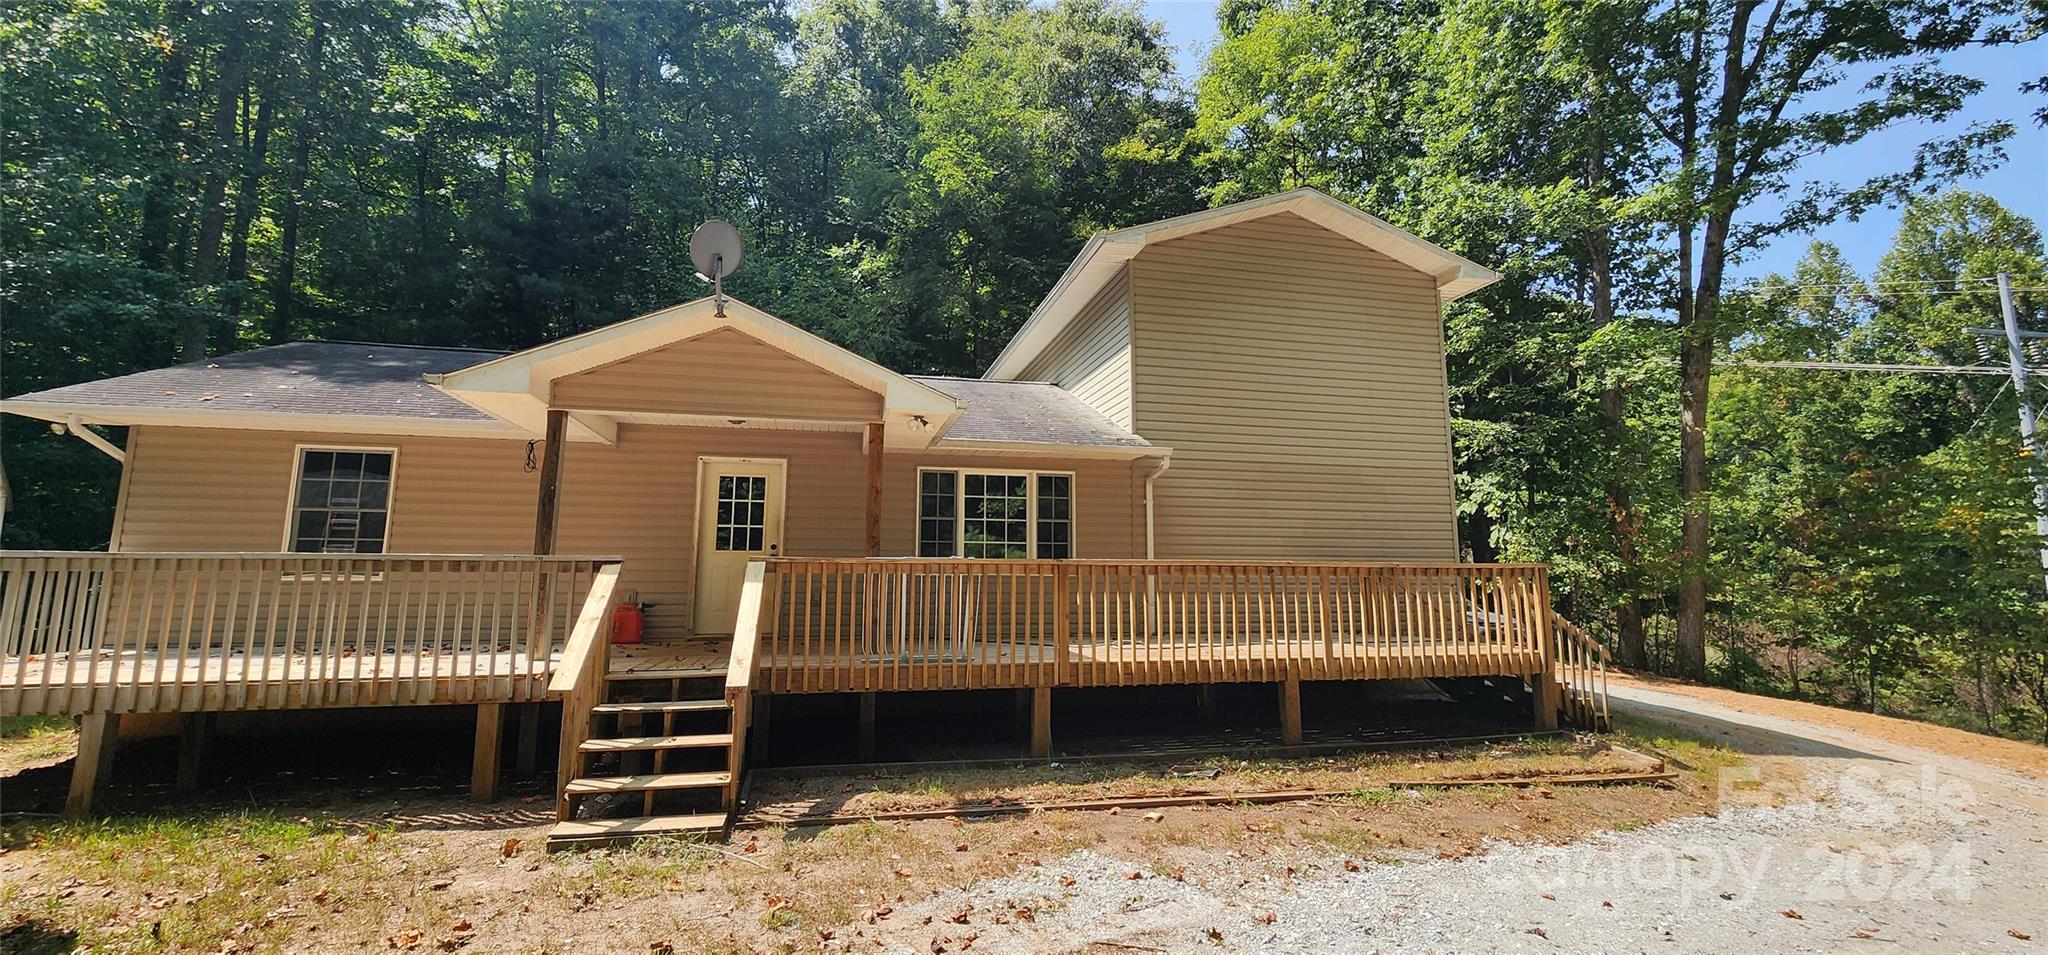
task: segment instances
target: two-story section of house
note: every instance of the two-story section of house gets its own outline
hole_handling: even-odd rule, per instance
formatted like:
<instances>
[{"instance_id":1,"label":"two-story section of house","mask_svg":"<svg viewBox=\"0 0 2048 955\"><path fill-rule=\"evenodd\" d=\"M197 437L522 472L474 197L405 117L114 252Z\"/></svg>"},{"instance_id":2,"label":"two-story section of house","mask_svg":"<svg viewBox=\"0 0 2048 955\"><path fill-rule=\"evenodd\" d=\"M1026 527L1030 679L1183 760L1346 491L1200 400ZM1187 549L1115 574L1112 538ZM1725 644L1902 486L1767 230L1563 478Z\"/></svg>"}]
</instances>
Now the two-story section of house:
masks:
<instances>
[{"instance_id":1,"label":"two-story section of house","mask_svg":"<svg viewBox=\"0 0 2048 955\"><path fill-rule=\"evenodd\" d=\"M1152 555L1163 559L1448 560L1458 557L1441 305L1492 283L1496 274L1313 189L1300 190L1095 236L987 372L990 379L1043 380L1058 385L1121 427L1173 450L1169 471L1150 482Z\"/></svg>"}]
</instances>

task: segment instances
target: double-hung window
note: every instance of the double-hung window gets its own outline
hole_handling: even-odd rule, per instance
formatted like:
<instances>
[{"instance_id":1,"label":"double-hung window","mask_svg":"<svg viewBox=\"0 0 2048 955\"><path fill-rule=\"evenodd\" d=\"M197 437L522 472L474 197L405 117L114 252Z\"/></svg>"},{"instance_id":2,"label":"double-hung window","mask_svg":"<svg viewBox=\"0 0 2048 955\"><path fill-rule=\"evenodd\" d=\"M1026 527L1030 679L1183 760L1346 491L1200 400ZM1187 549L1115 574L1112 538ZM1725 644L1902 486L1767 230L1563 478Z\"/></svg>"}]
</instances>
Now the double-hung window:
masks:
<instances>
[{"instance_id":1,"label":"double-hung window","mask_svg":"<svg viewBox=\"0 0 2048 955\"><path fill-rule=\"evenodd\" d=\"M1026 471L983 471L928 469L919 471L918 556L930 557L1007 558L1067 558L1073 556L1072 475L1067 473Z\"/></svg>"},{"instance_id":2,"label":"double-hung window","mask_svg":"<svg viewBox=\"0 0 2048 955\"><path fill-rule=\"evenodd\" d=\"M395 455L391 450L332 448L300 448L291 514L290 543L294 552L379 554L385 552Z\"/></svg>"}]
</instances>

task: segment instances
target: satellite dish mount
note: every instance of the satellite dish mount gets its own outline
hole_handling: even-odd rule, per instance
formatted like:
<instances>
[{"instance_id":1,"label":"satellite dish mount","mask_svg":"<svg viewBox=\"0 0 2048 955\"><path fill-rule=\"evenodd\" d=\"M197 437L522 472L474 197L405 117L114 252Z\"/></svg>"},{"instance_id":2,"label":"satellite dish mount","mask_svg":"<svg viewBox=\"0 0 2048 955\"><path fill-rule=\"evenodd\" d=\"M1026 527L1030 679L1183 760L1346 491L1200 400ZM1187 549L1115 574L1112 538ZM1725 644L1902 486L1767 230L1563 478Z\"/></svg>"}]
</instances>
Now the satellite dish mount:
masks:
<instances>
[{"instance_id":1,"label":"satellite dish mount","mask_svg":"<svg viewBox=\"0 0 2048 955\"><path fill-rule=\"evenodd\" d=\"M736 272L743 258L744 244L740 233L731 223L722 219L712 219L699 226L692 235L689 245L691 258L698 277L713 284L716 317L725 318L725 299L722 289L722 279Z\"/></svg>"}]
</instances>

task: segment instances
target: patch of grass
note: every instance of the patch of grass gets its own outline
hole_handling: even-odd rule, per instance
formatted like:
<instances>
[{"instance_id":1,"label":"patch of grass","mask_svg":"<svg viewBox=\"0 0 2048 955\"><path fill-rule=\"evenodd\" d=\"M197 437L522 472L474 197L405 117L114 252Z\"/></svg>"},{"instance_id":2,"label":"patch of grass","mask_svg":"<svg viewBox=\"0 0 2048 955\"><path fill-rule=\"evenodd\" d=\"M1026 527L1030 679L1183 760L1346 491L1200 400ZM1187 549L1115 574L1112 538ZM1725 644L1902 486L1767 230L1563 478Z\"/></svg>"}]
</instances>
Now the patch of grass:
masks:
<instances>
[{"instance_id":1,"label":"patch of grass","mask_svg":"<svg viewBox=\"0 0 2048 955\"><path fill-rule=\"evenodd\" d=\"M1392 805L1402 800L1402 796L1398 791L1388 787L1360 787L1340 796L1334 797L1333 801L1360 807L1376 807Z\"/></svg>"},{"instance_id":2,"label":"patch of grass","mask_svg":"<svg viewBox=\"0 0 2048 955\"><path fill-rule=\"evenodd\" d=\"M1639 749L1647 747L1657 750L1689 767L1697 780L1708 784L1715 783L1723 769L1741 765L1744 761L1742 754L1707 738L1666 722L1627 715L1617 715L1613 717L1615 732L1621 745ZM1675 771L1682 767L1672 766Z\"/></svg>"},{"instance_id":3,"label":"patch of grass","mask_svg":"<svg viewBox=\"0 0 2048 955\"><path fill-rule=\"evenodd\" d=\"M10 768L42 763L72 754L76 748L76 731L71 719L54 716L14 716L0 718L0 768Z\"/></svg>"},{"instance_id":4,"label":"patch of grass","mask_svg":"<svg viewBox=\"0 0 2048 955\"><path fill-rule=\"evenodd\" d=\"M379 833L317 820L254 813L211 817L139 817L17 828L10 841L59 856L70 879L58 886L9 884L0 888L0 908L14 921L35 919L78 933L79 944L97 949L217 950L230 943L246 948L281 945L291 934L297 906L346 908L353 917L381 920L390 903L382 890L407 867L377 842ZM298 900L294 906L279 906L280 896ZM84 891L88 887L109 886L108 891Z\"/></svg>"}]
</instances>

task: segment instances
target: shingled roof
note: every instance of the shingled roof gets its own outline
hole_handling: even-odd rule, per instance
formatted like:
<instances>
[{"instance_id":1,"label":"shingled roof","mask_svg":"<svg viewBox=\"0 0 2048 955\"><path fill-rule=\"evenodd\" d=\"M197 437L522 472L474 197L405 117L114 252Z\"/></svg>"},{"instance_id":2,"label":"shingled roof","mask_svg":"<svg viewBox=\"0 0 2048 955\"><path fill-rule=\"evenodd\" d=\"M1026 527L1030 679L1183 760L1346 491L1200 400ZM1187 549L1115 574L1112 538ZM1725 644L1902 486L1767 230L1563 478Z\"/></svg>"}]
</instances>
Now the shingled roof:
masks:
<instances>
[{"instance_id":1,"label":"shingled roof","mask_svg":"<svg viewBox=\"0 0 2048 955\"><path fill-rule=\"evenodd\" d=\"M125 424L161 422L163 414L176 414L175 423L204 426L207 415L239 416L226 427L253 427L246 415L335 416L334 431L351 427L340 417L437 423L438 428L512 429L489 414L428 384L422 376L454 372L505 355L499 351L333 341L301 341L17 396L4 402L4 410L56 420L82 410L87 423ZM940 443L1146 449L1153 445L1115 424L1065 390L1049 383L910 376L919 383L967 403Z\"/></svg>"},{"instance_id":2,"label":"shingled roof","mask_svg":"<svg viewBox=\"0 0 2048 955\"><path fill-rule=\"evenodd\" d=\"M458 421L492 421L489 415L426 384L422 375L456 370L503 354L485 350L329 341L300 341L17 396L8 405L55 404L121 408L318 415L390 416Z\"/></svg>"},{"instance_id":3,"label":"shingled roof","mask_svg":"<svg viewBox=\"0 0 2048 955\"><path fill-rule=\"evenodd\" d=\"M1148 441L1119 426L1063 388L1047 382L974 379L931 376L909 376L916 380L968 403L963 414L946 433L946 440L1098 447L1151 448Z\"/></svg>"}]
</instances>

